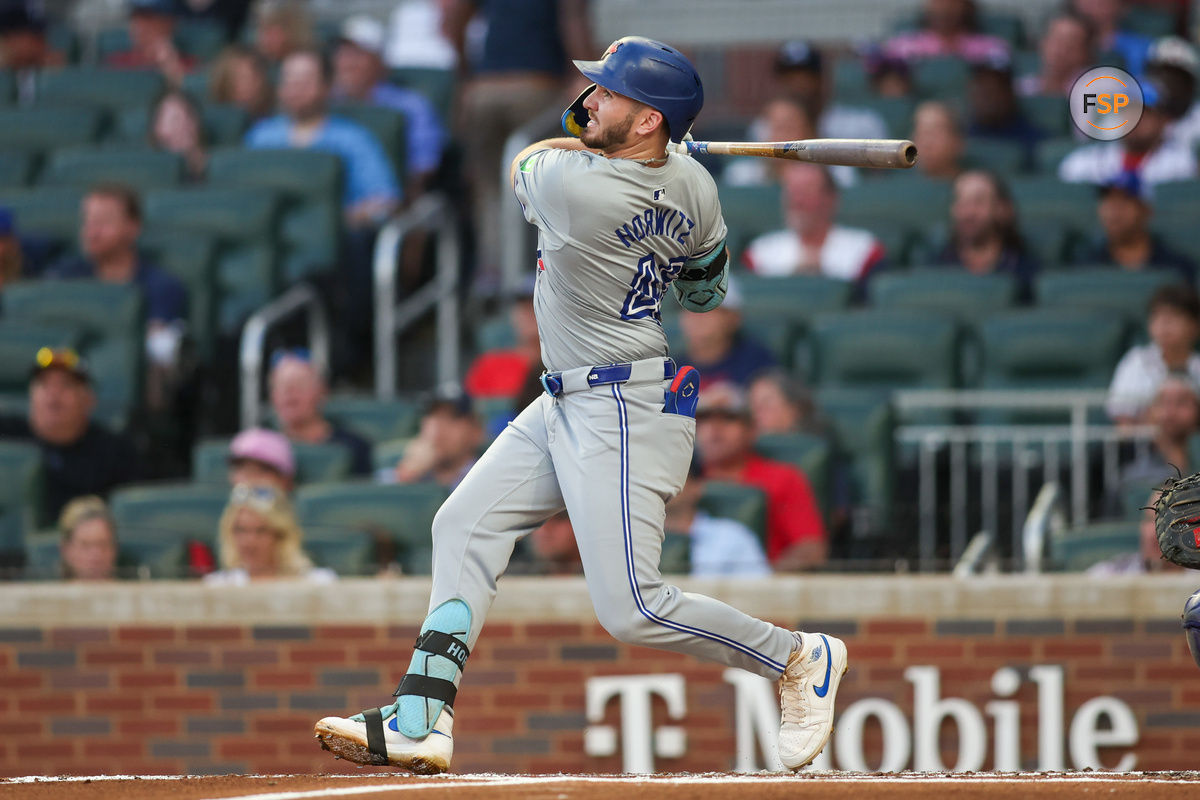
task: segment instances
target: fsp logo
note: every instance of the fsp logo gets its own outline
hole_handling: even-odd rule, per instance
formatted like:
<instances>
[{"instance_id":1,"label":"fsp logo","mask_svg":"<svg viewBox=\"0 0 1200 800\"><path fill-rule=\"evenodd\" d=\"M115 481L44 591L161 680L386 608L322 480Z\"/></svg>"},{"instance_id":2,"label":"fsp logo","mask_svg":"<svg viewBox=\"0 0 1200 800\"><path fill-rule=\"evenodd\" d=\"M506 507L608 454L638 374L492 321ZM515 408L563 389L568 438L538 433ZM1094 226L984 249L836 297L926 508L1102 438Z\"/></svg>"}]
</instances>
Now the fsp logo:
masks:
<instances>
[{"instance_id":1,"label":"fsp logo","mask_svg":"<svg viewBox=\"0 0 1200 800\"><path fill-rule=\"evenodd\" d=\"M1102 140L1113 140L1125 136L1137 125L1142 113L1144 101L1140 85L1128 72L1112 67L1097 67L1086 72L1078 78L1072 87L1069 97L1071 117L1076 127L1091 138Z\"/></svg>"}]
</instances>

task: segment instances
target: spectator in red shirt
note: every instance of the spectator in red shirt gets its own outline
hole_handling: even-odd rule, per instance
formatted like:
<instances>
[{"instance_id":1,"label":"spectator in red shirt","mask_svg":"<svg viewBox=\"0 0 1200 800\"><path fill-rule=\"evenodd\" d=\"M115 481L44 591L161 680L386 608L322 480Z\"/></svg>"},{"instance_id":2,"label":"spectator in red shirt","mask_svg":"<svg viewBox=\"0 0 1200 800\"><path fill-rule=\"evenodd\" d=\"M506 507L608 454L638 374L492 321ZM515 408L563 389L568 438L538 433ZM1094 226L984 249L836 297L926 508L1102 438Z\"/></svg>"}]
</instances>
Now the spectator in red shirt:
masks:
<instances>
[{"instance_id":1,"label":"spectator in red shirt","mask_svg":"<svg viewBox=\"0 0 1200 800\"><path fill-rule=\"evenodd\" d=\"M514 298L509 310L509 322L515 336L515 342L512 347L492 349L482 353L474 359L467 372L464 382L464 389L469 396L476 398L515 398L520 396L533 370L540 372L541 364L540 341L533 303L533 281Z\"/></svg>"},{"instance_id":2,"label":"spectator in red shirt","mask_svg":"<svg viewBox=\"0 0 1200 800\"><path fill-rule=\"evenodd\" d=\"M813 493L805 474L792 466L761 457L753 451L754 429L747 401L742 391L732 384L713 384L703 389L697 411L697 450L705 479L744 483L761 488L767 496L767 556L774 571L793 571L819 566L826 561L828 554L828 536Z\"/></svg>"}]
</instances>

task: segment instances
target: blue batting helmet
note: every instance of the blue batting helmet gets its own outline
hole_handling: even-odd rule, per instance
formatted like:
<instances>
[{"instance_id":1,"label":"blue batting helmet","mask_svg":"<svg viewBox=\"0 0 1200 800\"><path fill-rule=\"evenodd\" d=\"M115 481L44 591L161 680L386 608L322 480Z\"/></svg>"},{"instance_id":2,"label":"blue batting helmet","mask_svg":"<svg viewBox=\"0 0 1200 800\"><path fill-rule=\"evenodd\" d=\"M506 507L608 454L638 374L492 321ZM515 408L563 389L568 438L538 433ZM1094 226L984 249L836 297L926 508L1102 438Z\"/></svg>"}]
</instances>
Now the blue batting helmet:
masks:
<instances>
[{"instance_id":1,"label":"blue batting helmet","mask_svg":"<svg viewBox=\"0 0 1200 800\"><path fill-rule=\"evenodd\" d=\"M642 102L662 113L672 141L679 142L687 134L703 105L703 88L699 75L688 59L676 49L657 41L637 36L627 36L613 42L599 61L573 61L578 70L596 85ZM565 131L577 136L588 121L587 111L583 107L583 101L596 87L592 86L585 90L564 113L562 122Z\"/></svg>"}]
</instances>

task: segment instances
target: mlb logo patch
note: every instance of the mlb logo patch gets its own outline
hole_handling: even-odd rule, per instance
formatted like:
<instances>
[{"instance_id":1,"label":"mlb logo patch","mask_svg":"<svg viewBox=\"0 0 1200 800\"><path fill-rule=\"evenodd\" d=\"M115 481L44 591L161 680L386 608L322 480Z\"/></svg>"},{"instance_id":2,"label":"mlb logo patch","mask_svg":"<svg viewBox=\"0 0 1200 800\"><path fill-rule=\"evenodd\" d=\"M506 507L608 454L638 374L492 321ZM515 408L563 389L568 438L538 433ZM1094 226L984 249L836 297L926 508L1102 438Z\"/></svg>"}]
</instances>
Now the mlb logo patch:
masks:
<instances>
[{"instance_id":1,"label":"mlb logo patch","mask_svg":"<svg viewBox=\"0 0 1200 800\"><path fill-rule=\"evenodd\" d=\"M653 193L652 198L655 202L666 196L666 189L662 187L654 190Z\"/></svg>"}]
</instances>

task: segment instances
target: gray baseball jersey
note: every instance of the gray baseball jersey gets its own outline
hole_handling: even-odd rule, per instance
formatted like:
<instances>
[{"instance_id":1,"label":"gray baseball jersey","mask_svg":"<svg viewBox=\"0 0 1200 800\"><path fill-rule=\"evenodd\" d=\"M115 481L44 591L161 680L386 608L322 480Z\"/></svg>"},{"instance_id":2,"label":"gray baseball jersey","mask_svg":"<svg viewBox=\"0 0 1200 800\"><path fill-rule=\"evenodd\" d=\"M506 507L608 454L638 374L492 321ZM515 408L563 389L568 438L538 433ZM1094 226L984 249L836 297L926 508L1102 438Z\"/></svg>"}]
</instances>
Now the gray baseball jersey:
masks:
<instances>
[{"instance_id":1,"label":"gray baseball jersey","mask_svg":"<svg viewBox=\"0 0 1200 800\"><path fill-rule=\"evenodd\" d=\"M691 157L671 154L664 166L653 168L625 159L611 159L585 151L549 149L533 153L520 164L515 189L527 219L539 229L538 277L534 297L544 364L551 371L667 355L667 344L658 313L663 291L687 260L702 257L723 243L726 233L715 185L707 171Z\"/></svg>"}]
</instances>

